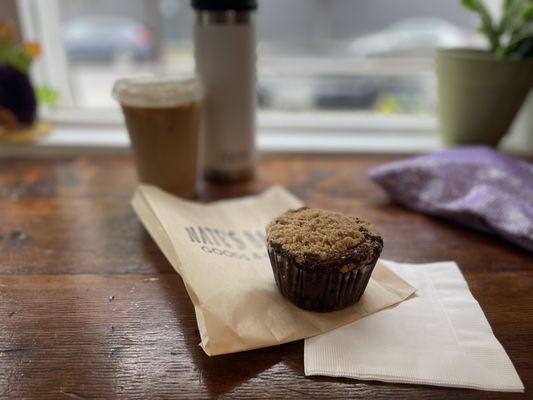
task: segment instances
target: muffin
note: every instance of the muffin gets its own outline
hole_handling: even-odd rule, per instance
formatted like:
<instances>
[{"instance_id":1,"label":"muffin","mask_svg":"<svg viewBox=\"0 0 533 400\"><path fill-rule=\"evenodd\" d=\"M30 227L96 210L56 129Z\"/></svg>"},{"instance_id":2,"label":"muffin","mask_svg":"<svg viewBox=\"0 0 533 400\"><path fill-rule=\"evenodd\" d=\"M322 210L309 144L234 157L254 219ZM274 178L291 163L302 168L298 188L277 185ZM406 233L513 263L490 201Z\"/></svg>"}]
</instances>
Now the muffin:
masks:
<instances>
[{"instance_id":1,"label":"muffin","mask_svg":"<svg viewBox=\"0 0 533 400\"><path fill-rule=\"evenodd\" d=\"M323 312L339 310L355 303L361 298L383 246L383 241L379 234L374 231L370 224L357 218L339 213L315 208L304 207L285 212L268 225L266 230L267 238L267 247L276 283L282 294L299 307L307 310Z\"/></svg>"}]
</instances>

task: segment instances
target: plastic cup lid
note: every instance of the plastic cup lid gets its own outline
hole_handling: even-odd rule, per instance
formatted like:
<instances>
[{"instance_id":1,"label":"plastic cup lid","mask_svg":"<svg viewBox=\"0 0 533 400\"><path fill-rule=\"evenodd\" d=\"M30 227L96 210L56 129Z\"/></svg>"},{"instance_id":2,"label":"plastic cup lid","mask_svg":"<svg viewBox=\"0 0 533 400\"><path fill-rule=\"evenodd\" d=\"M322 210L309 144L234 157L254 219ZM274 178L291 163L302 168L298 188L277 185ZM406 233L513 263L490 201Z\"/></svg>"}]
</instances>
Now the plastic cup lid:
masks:
<instances>
[{"instance_id":1,"label":"plastic cup lid","mask_svg":"<svg viewBox=\"0 0 533 400\"><path fill-rule=\"evenodd\" d=\"M186 103L200 101L203 97L203 89L199 78L194 76L160 77L136 77L119 79L115 83L112 92L114 98L123 105L141 107L167 107L178 106Z\"/></svg>"}]
</instances>

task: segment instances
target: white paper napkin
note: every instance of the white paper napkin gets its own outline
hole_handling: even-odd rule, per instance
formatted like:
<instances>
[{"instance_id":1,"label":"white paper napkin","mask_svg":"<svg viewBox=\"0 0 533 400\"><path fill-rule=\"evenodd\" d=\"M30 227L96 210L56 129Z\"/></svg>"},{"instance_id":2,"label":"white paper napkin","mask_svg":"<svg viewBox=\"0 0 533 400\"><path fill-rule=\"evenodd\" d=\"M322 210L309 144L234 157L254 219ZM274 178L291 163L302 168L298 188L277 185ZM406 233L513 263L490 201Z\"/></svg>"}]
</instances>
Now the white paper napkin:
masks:
<instances>
[{"instance_id":1,"label":"white paper napkin","mask_svg":"<svg viewBox=\"0 0 533 400\"><path fill-rule=\"evenodd\" d=\"M385 261L386 265L416 288L417 292L413 297L393 308L387 309L333 331L305 340L304 361L306 375L320 375L392 382L397 382L513 392L523 392L524 387L504 349L495 337L478 303L473 297L457 265L453 262L443 262L427 264L403 264Z\"/></svg>"}]
</instances>

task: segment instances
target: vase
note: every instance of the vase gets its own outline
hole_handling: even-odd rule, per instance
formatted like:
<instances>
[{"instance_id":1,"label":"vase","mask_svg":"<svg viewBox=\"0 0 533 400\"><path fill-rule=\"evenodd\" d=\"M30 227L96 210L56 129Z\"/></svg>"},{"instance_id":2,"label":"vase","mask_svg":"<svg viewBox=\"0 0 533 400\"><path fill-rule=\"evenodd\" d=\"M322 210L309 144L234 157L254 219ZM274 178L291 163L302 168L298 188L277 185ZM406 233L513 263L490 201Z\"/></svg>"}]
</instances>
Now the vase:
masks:
<instances>
[{"instance_id":1,"label":"vase","mask_svg":"<svg viewBox=\"0 0 533 400\"><path fill-rule=\"evenodd\" d=\"M499 59L485 51L470 49L438 49L436 63L438 96L439 132L444 143L448 145L473 144L478 143L496 146L507 131L533 85L533 59L519 60L511 60Z\"/></svg>"}]
</instances>

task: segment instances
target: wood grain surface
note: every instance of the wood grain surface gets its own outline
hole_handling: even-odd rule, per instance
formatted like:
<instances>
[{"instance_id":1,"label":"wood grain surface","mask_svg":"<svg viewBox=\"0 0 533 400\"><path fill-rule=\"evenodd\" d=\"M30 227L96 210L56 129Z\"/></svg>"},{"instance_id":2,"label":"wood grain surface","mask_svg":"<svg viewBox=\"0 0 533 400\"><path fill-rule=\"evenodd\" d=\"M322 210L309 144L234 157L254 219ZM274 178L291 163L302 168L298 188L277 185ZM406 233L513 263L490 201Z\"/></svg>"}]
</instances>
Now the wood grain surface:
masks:
<instances>
[{"instance_id":1,"label":"wood grain surface","mask_svg":"<svg viewBox=\"0 0 533 400\"><path fill-rule=\"evenodd\" d=\"M2 159L0 163L0 398L61 399L121 398L128 399L165 398L264 398L479 399L529 399L533 376L533 258L531 254L491 236L471 231L437 219L414 213L389 203L386 197L367 177L368 168L394 159L390 156L332 156L290 155L262 157L256 180L232 185L204 185L200 196L203 201L256 193L273 184L283 185L310 205L328 208L361 216L373 222L385 237L384 257L402 262L424 262L454 260L458 263L498 338L514 363L526 387L526 394L511 394L320 377L306 378L303 372L303 342L210 358L197 346L200 340L193 309L181 281L135 216L129 204L136 182L131 160L126 157L84 157L53 159Z\"/></svg>"}]
</instances>

